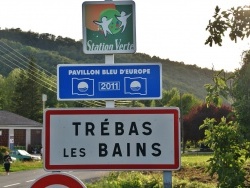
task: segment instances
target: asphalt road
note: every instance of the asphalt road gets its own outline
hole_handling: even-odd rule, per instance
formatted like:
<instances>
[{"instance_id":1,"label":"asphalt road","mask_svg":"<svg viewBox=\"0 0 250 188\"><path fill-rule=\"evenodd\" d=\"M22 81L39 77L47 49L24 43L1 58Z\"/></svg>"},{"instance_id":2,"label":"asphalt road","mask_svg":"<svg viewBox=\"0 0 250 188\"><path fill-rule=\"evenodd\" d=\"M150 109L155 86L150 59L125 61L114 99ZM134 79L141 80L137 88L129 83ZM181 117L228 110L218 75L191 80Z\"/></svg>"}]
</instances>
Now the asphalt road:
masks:
<instances>
[{"instance_id":1,"label":"asphalt road","mask_svg":"<svg viewBox=\"0 0 250 188\"><path fill-rule=\"evenodd\" d=\"M31 170L27 171L15 172L10 173L10 175L6 175L0 176L0 188L27 188L31 186L36 180L37 179L46 174L51 173L52 172L47 172L42 169L37 169L39 170ZM85 183L91 180L91 179L100 177L105 175L109 173L108 171L70 171L66 173L68 173L74 176L83 181L83 183Z\"/></svg>"}]
</instances>

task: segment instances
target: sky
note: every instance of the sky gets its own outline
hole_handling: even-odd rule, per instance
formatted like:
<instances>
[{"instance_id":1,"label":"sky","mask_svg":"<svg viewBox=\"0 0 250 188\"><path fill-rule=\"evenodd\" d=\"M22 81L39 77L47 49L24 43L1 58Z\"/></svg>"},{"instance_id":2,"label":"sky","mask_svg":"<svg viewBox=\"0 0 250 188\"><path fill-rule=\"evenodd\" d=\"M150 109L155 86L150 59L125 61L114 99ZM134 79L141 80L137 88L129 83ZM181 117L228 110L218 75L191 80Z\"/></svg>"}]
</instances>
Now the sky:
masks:
<instances>
[{"instance_id":1,"label":"sky","mask_svg":"<svg viewBox=\"0 0 250 188\"><path fill-rule=\"evenodd\" d=\"M234 6L250 5L250 0L170 0L156 0L152 1L140 0L134 0L136 9L135 11L136 17L136 52L143 53L161 58L193 65L203 68L207 68L217 70L223 69L227 71L233 71L241 67L242 51L250 49L249 39L235 43L226 36L223 41L222 47L215 46L211 47L204 45L205 41L209 34L205 29L209 21L214 14L214 10L217 4L224 10L229 9ZM40 1L36 0L0 0L0 29L19 28L23 31L30 31L38 33L49 33L57 36L68 37L77 40L82 40L82 6L83 0L44 0Z\"/></svg>"}]
</instances>

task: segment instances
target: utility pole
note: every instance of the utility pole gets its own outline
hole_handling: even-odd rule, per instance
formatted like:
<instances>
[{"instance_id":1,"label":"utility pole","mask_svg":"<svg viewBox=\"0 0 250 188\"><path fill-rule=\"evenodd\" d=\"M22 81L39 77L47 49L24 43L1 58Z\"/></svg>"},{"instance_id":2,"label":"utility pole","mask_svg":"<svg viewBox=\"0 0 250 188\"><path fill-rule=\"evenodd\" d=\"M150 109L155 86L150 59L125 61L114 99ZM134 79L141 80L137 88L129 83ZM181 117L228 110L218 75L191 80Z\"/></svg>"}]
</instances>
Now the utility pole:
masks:
<instances>
[{"instance_id":1,"label":"utility pole","mask_svg":"<svg viewBox=\"0 0 250 188\"><path fill-rule=\"evenodd\" d=\"M43 106L43 113L45 108L45 103L47 100L47 95L46 94L42 94L42 98Z\"/></svg>"},{"instance_id":2,"label":"utility pole","mask_svg":"<svg viewBox=\"0 0 250 188\"><path fill-rule=\"evenodd\" d=\"M184 138L184 134L183 119L183 111L182 98L182 94L180 91L180 117L181 131L181 136L182 148L182 152L185 153L185 147Z\"/></svg>"}]
</instances>

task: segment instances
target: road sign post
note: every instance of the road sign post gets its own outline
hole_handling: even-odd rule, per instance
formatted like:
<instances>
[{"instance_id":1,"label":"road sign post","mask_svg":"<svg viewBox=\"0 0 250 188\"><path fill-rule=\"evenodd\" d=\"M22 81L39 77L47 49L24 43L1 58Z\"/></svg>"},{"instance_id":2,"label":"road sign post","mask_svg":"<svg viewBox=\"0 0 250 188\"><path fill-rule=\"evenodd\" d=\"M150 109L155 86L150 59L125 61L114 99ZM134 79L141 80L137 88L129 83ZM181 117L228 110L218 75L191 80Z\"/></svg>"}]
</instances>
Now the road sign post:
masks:
<instances>
[{"instance_id":1,"label":"road sign post","mask_svg":"<svg viewBox=\"0 0 250 188\"><path fill-rule=\"evenodd\" d=\"M104 54L127 53L136 53L136 44L135 13L135 3L132 1L97 1L85 1L82 6L83 35L83 52L86 54Z\"/></svg>"},{"instance_id":2,"label":"road sign post","mask_svg":"<svg viewBox=\"0 0 250 188\"><path fill-rule=\"evenodd\" d=\"M79 170L83 169L88 170L98 169L137 170L164 170L164 188L170 187L168 183L172 184L172 175L171 170L176 170L180 168L180 139L179 108L124 108L120 109L114 108L114 100L133 100L162 99L162 75L161 64L156 63L152 64L114 64L114 55L110 54L121 53L136 53L135 12L135 3L132 1L107 1L102 2L84 2L82 6L83 38L83 52L87 54L105 54L105 65L90 64L86 65L58 65L57 74L57 96L58 100L106 100L106 109L46 109L44 116L45 147L44 154L44 168L49 171ZM46 179L42 178L37 182L41 183ZM57 179L63 174L59 173L55 179ZM53 181L49 176L48 180Z\"/></svg>"},{"instance_id":3,"label":"road sign post","mask_svg":"<svg viewBox=\"0 0 250 188\"><path fill-rule=\"evenodd\" d=\"M66 173L49 173L51 174L47 174L39 178L32 184L30 188L37 188L54 187L66 187L83 188L88 188L82 183L83 182L74 176Z\"/></svg>"},{"instance_id":4,"label":"road sign post","mask_svg":"<svg viewBox=\"0 0 250 188\"><path fill-rule=\"evenodd\" d=\"M58 65L57 70L57 96L58 100L125 100L123 99L135 100L142 99L140 100L151 99L161 99L162 95L162 67L160 63L142 63L138 64L134 63L125 63L121 64L89 64L81 65L77 64L71 65Z\"/></svg>"},{"instance_id":5,"label":"road sign post","mask_svg":"<svg viewBox=\"0 0 250 188\"><path fill-rule=\"evenodd\" d=\"M180 141L179 114L179 108L97 108L95 109L47 109L45 113L45 155L44 168L49 171L79 170L83 169L88 170L116 170L175 170L180 168Z\"/></svg>"},{"instance_id":6,"label":"road sign post","mask_svg":"<svg viewBox=\"0 0 250 188\"><path fill-rule=\"evenodd\" d=\"M109 64L114 65L114 54L110 55L105 55L105 64L108 65ZM109 108L114 108L115 106L115 101L113 100L106 100L106 107Z\"/></svg>"}]
</instances>

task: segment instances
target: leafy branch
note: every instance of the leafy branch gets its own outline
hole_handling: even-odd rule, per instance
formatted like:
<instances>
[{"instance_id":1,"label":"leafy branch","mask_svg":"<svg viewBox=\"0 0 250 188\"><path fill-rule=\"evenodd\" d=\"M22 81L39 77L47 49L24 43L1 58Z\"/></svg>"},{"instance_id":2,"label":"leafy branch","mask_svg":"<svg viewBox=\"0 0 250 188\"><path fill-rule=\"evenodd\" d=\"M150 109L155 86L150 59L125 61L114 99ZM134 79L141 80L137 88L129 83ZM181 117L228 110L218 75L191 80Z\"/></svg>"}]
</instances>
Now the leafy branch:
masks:
<instances>
[{"instance_id":1,"label":"leafy branch","mask_svg":"<svg viewBox=\"0 0 250 188\"><path fill-rule=\"evenodd\" d=\"M248 38L250 34L250 6L240 6L236 8L232 8L226 11L221 11L221 9L217 6L216 5L215 12L215 13L212 20L209 20L209 22L206 28L206 30L210 33L209 37L205 40L205 45L208 45L207 44L212 47L213 43L218 45L221 46L222 44L222 38L225 34L226 31L229 30L229 38L233 41L237 42L237 38L240 38L242 41L245 37Z\"/></svg>"}]
</instances>

